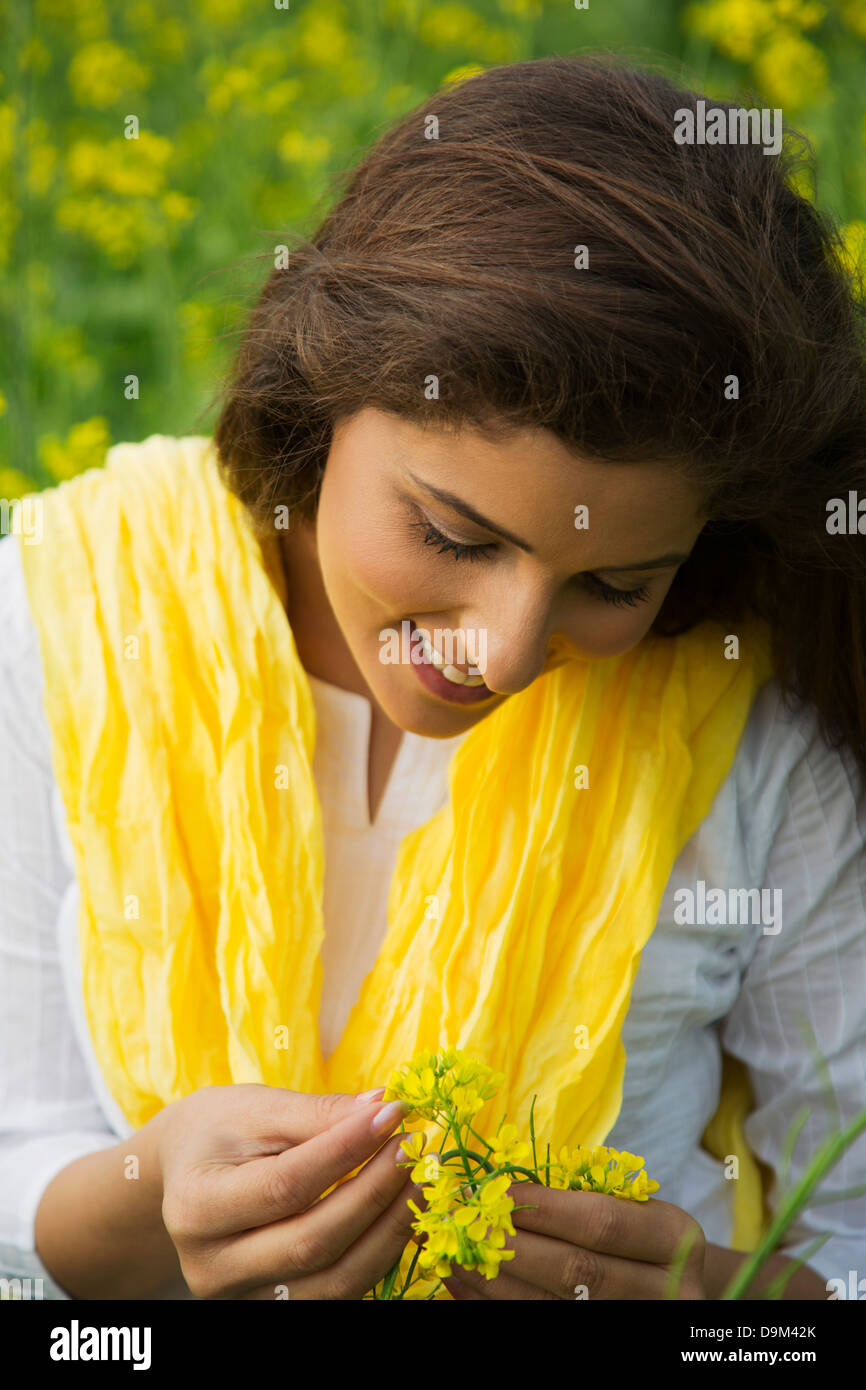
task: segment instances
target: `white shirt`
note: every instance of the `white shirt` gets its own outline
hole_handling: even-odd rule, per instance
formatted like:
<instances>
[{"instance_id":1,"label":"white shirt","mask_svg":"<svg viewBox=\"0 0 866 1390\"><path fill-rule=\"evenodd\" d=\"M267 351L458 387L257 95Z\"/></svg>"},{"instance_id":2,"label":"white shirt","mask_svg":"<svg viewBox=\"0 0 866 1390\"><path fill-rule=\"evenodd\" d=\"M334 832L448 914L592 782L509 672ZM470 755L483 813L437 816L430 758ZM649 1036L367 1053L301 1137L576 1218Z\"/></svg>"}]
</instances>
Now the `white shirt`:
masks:
<instances>
[{"instance_id":1,"label":"white shirt","mask_svg":"<svg viewBox=\"0 0 866 1390\"><path fill-rule=\"evenodd\" d=\"M771 680L755 701L731 770L704 821L675 862L655 927L641 958L622 1035L627 1057L621 1113L606 1143L644 1155L647 1173L662 1184L656 1196L689 1210L714 1244L731 1245L732 1184L719 1163L699 1148L700 1136L719 1103L720 1045L748 1064L757 1106L745 1125L750 1148L780 1176L784 1138L804 1103L813 1109L794 1150L790 1179L798 1178L830 1128L848 1124L866 1105L866 825L856 809L854 755L834 751L820 738L813 713L790 713ZM0 540L0 1189L0 1274L41 1276L46 1297L66 1298L34 1253L34 1216L47 1183L73 1160L133 1133L104 1084L90 1041L83 1008L77 941L78 890L42 701L43 675L36 628L28 608L17 537ZM463 735L440 741L405 733L374 826L369 826L366 773L371 707L366 698L310 678L318 724L313 772L323 813L325 855L322 1047L330 1055L385 934L387 895L400 841L446 803L448 764ZM866 1194L808 1208L788 1236L784 1252L797 1255L822 1230L832 1236L807 1262L825 1278L866 1277ZM710 888L755 889L783 890L782 929L766 932L769 914L724 925L680 925L676 892L700 881ZM822 1198L866 1182L866 1133L845 1154L818 1190ZM840 1115L827 1114L808 1042L797 1028L798 1012L812 1030L834 1086ZM778 1180L770 1204L779 1206Z\"/></svg>"}]
</instances>

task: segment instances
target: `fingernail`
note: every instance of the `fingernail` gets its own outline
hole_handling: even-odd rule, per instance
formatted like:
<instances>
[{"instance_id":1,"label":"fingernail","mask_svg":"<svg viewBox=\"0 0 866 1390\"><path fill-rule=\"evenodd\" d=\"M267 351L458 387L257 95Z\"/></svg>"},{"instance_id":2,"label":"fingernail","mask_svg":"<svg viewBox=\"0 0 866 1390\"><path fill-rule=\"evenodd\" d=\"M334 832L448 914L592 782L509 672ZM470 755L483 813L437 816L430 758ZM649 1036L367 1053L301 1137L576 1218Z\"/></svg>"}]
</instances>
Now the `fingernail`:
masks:
<instances>
[{"instance_id":1,"label":"fingernail","mask_svg":"<svg viewBox=\"0 0 866 1390\"><path fill-rule=\"evenodd\" d=\"M397 1100L390 1103L379 1110L373 1118L371 1126L374 1133L379 1134L389 1132L403 1118L410 1112L411 1107L404 1102Z\"/></svg>"},{"instance_id":2,"label":"fingernail","mask_svg":"<svg viewBox=\"0 0 866 1390\"><path fill-rule=\"evenodd\" d=\"M359 1104L366 1103L375 1099L379 1099L383 1095L386 1088L385 1086L381 1086L356 1095L354 1103Z\"/></svg>"}]
</instances>

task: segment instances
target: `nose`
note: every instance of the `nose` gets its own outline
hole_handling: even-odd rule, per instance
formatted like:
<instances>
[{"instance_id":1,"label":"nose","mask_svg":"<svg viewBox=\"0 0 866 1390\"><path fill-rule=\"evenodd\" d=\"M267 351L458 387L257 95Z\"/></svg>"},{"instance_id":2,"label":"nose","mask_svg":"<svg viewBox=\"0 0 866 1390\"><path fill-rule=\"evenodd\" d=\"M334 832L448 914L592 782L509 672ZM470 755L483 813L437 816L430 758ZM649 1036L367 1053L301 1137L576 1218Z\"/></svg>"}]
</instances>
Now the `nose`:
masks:
<instances>
[{"instance_id":1,"label":"nose","mask_svg":"<svg viewBox=\"0 0 866 1390\"><path fill-rule=\"evenodd\" d=\"M474 625L483 643L481 650L486 656L486 663L479 662L485 683L494 692L506 695L516 694L526 688L547 669L561 663L562 645L555 637L555 607L550 594L538 589L517 592L512 588L495 603L486 603L483 611L466 618L466 626Z\"/></svg>"}]
</instances>

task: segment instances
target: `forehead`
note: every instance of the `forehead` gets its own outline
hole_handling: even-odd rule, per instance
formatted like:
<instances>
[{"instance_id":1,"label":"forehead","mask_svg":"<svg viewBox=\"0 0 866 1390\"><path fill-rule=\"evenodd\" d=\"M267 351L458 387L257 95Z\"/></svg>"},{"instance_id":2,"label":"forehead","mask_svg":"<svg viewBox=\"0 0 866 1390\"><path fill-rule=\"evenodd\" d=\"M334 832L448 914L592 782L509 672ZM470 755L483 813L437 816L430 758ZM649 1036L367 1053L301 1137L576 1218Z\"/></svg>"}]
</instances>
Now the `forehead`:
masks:
<instances>
[{"instance_id":1,"label":"forehead","mask_svg":"<svg viewBox=\"0 0 866 1390\"><path fill-rule=\"evenodd\" d=\"M542 556L554 562L565 546L572 559L578 549L586 562L627 563L691 544L703 522L698 489L679 469L661 462L646 464L597 463L580 457L547 429L524 429L493 437L468 427L457 431L423 427L388 413L368 408L350 421L353 449L356 445L423 500L425 490L409 482L409 475L454 494L481 514L529 543ZM587 507L588 528L575 528L575 507ZM432 502L440 512L444 503Z\"/></svg>"}]
</instances>

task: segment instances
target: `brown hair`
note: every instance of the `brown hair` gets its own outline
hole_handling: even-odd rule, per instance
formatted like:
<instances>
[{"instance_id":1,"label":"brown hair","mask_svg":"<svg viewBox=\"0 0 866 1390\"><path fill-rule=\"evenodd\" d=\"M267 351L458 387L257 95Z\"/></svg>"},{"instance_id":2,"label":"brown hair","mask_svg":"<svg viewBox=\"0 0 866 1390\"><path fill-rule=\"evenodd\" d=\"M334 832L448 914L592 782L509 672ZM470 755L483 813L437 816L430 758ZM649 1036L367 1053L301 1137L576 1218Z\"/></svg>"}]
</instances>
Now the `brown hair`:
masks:
<instances>
[{"instance_id":1,"label":"brown hair","mask_svg":"<svg viewBox=\"0 0 866 1390\"><path fill-rule=\"evenodd\" d=\"M298 517L313 516L334 425L368 404L439 427L474 425L495 437L510 428L545 427L572 449L596 461L668 462L698 483L710 520L672 584L653 629L674 636L710 615L732 625L753 610L772 625L776 674L790 705L813 704L828 743L852 748L866 780L866 555L859 535L827 535L827 503L854 488L866 496L866 305L838 259L841 242L836 226L793 189L791 175L811 169L812 147L787 127L781 154L767 155L759 144L681 145L674 140L675 113L699 98L656 72L599 53L498 66L430 98L387 130L328 196L339 195L312 238L294 237L288 268L272 270L246 325L214 434L224 478L261 528L273 529L273 507L287 504ZM432 373L438 378L438 399L426 399L424 385ZM588 269L575 269L575 247L588 248ZM726 399L726 381L738 377L740 399ZM438 138L425 138L431 115L438 121Z\"/></svg>"}]
</instances>

